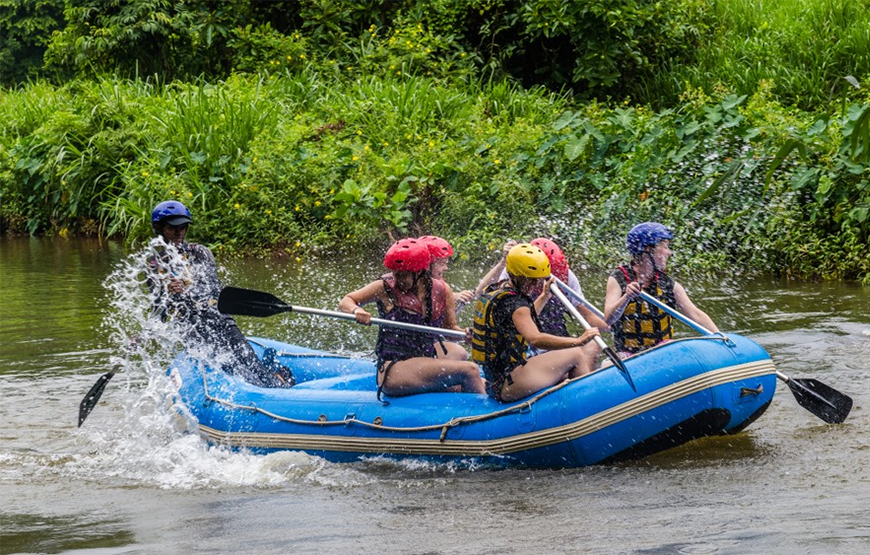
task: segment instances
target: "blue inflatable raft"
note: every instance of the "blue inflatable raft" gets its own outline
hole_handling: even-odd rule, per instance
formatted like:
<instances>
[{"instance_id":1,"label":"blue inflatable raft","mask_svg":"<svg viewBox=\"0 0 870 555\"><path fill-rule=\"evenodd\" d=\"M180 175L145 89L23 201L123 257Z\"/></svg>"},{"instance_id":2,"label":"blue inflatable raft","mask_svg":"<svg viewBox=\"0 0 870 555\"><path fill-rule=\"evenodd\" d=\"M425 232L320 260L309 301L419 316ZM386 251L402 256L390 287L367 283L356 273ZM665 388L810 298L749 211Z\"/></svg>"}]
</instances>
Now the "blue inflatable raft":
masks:
<instances>
[{"instance_id":1,"label":"blue inflatable raft","mask_svg":"<svg viewBox=\"0 0 870 555\"><path fill-rule=\"evenodd\" d=\"M250 339L260 356L266 347L276 348L281 363L292 369L298 384L291 389L263 389L181 355L173 362L168 374L178 389L180 408L196 418L200 432L213 443L257 451L300 450L334 461L355 461L367 456L414 457L502 466L575 467L639 458L703 436L737 433L758 418L768 407L776 388L775 368L767 353L757 343L737 335L688 338L669 342L624 361L636 391L616 367L607 366L591 374L542 391L517 403L501 404L481 394L435 393L377 400L374 363L269 340Z\"/></svg>"}]
</instances>

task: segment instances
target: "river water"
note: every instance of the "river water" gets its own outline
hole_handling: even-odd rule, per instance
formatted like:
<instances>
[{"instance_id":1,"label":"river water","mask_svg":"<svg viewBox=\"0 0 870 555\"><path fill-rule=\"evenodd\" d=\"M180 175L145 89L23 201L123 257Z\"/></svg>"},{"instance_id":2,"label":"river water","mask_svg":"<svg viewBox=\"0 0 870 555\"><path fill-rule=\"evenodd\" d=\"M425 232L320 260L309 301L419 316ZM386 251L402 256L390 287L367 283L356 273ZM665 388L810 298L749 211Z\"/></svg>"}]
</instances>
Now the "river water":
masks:
<instances>
[{"instance_id":1,"label":"river water","mask_svg":"<svg viewBox=\"0 0 870 555\"><path fill-rule=\"evenodd\" d=\"M334 464L295 451L262 456L212 447L178 426L154 381L160 370L136 368L136 361L111 381L99 405L81 428L75 427L79 401L117 353L107 323L116 311L103 280L129 256L120 245L87 240L0 239L0 480L0 553L195 553L199 552L436 553L865 553L870 549L870 426L865 409L870 393L865 376L870 365L870 289L839 283L814 284L742 277L688 283L692 296L724 330L748 335L767 349L781 372L793 377L813 377L853 397L856 405L845 425L827 425L799 406L782 384L766 414L740 435L702 440L633 463L568 470L501 470L374 458L351 464ZM224 283L270 291L295 305L333 309L342 294L378 276L378 260L280 258L226 261ZM371 352L374 333L349 323L286 314L268 319L242 319L239 324L247 334L284 339L307 346L351 353ZM456 287L471 287L485 268L457 262L447 278ZM603 275L580 276L590 300L603 299Z\"/></svg>"}]
</instances>

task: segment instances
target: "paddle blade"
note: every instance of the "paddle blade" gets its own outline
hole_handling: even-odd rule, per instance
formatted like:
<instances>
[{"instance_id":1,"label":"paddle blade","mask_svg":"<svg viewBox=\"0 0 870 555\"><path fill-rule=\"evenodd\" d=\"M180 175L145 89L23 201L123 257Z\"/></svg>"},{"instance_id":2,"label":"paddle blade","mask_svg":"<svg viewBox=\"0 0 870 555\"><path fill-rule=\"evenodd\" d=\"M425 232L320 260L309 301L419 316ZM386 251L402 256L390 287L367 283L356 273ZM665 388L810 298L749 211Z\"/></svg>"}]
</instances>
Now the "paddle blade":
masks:
<instances>
[{"instance_id":1,"label":"paddle blade","mask_svg":"<svg viewBox=\"0 0 870 555\"><path fill-rule=\"evenodd\" d=\"M101 376L92 387L83 399L80 405L78 421L78 427L81 427L82 424L98 402L104 391L108 382L114 376L115 372L114 370Z\"/></svg>"},{"instance_id":2,"label":"paddle blade","mask_svg":"<svg viewBox=\"0 0 870 555\"><path fill-rule=\"evenodd\" d=\"M221 290L218 302L218 310L222 313L232 315L239 315L259 317L264 317L291 311L293 310L292 306L285 303L277 297L268 293L252 290L233 287L226 287Z\"/></svg>"},{"instance_id":3,"label":"paddle blade","mask_svg":"<svg viewBox=\"0 0 870 555\"><path fill-rule=\"evenodd\" d=\"M847 417L853 405L852 398L814 379L797 379L791 378L786 381L798 403L818 417L828 423L841 424Z\"/></svg>"},{"instance_id":4,"label":"paddle blade","mask_svg":"<svg viewBox=\"0 0 870 555\"><path fill-rule=\"evenodd\" d=\"M603 351L619 370L622 374L632 389L632 390L636 391L636 388L633 382L633 380L626 367L623 361L619 357L612 349L612 348L608 346L603 349Z\"/></svg>"}]
</instances>

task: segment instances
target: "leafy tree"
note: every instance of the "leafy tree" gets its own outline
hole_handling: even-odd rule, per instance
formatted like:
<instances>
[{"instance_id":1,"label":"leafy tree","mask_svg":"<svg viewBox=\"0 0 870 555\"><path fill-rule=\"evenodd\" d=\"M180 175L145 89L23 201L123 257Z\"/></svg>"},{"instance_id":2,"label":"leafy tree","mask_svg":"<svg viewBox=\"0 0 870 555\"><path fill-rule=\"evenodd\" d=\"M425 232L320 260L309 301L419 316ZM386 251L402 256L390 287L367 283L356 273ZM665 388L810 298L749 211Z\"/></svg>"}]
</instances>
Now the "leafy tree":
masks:
<instances>
[{"instance_id":1,"label":"leafy tree","mask_svg":"<svg viewBox=\"0 0 870 555\"><path fill-rule=\"evenodd\" d=\"M39 75L43 66L43 56L52 33L63 26L63 0L0 0L0 84L10 85Z\"/></svg>"},{"instance_id":2,"label":"leafy tree","mask_svg":"<svg viewBox=\"0 0 870 555\"><path fill-rule=\"evenodd\" d=\"M223 76L229 73L232 52L227 43L232 37L232 30L247 24L251 11L250 0L67 0L67 27L52 38L47 58L51 63L70 68L83 75L113 70L123 75L159 75L166 79L204 75Z\"/></svg>"}]
</instances>

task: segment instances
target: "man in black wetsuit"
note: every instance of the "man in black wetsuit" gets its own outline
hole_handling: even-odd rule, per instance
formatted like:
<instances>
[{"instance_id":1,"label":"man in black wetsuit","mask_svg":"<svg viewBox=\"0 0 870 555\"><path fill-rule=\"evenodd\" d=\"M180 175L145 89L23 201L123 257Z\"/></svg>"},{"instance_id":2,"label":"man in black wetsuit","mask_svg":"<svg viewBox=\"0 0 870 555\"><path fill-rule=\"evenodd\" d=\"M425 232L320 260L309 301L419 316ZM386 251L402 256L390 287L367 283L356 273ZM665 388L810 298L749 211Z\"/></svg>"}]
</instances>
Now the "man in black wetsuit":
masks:
<instances>
[{"instance_id":1,"label":"man in black wetsuit","mask_svg":"<svg viewBox=\"0 0 870 555\"><path fill-rule=\"evenodd\" d=\"M274 349L267 349L262 363L232 318L217 311L217 301L221 288L214 257L207 247L185 241L187 230L192 221L189 210L178 201L164 201L157 205L152 212L152 229L163 241L148 259L147 284L154 298L155 313L164 321L171 320L179 324L185 346L202 345L213 349L213 354L230 358L221 368L226 372L237 375L249 383L262 387L292 387L295 382L289 370L276 362Z\"/></svg>"}]
</instances>

